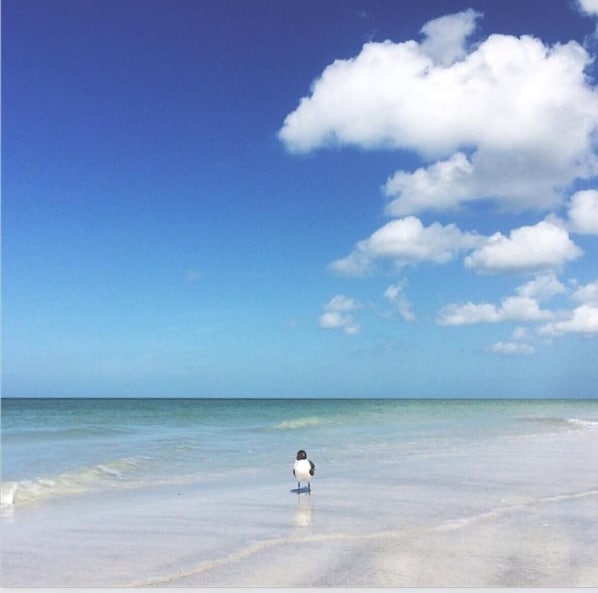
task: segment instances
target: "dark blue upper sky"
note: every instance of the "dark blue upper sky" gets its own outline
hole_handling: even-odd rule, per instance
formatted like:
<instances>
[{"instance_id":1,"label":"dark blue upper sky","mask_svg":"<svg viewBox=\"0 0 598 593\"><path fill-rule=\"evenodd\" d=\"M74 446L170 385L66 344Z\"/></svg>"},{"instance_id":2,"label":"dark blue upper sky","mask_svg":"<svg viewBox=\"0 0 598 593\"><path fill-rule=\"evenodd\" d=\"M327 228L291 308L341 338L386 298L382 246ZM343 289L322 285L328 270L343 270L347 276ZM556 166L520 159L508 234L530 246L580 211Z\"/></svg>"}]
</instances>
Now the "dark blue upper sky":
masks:
<instances>
[{"instance_id":1,"label":"dark blue upper sky","mask_svg":"<svg viewBox=\"0 0 598 593\"><path fill-rule=\"evenodd\" d=\"M596 396L598 340L598 204L595 138L598 120L594 66L596 15L574 2L443 0L367 1L5 0L2 4L2 115L3 395L8 396L552 396Z\"/></svg>"}]
</instances>

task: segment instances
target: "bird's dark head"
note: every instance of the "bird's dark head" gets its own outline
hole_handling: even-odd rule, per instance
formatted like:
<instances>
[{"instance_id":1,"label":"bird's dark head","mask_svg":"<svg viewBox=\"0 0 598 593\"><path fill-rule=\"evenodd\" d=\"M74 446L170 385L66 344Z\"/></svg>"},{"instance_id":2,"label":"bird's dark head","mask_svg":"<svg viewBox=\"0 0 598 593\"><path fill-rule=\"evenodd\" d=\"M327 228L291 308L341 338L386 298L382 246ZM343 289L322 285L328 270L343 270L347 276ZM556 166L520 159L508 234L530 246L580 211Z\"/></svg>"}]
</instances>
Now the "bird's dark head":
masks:
<instances>
[{"instance_id":1,"label":"bird's dark head","mask_svg":"<svg viewBox=\"0 0 598 593\"><path fill-rule=\"evenodd\" d=\"M307 455L305 451L304 450L300 450L297 452L296 459L297 460L302 460L307 459Z\"/></svg>"}]
</instances>

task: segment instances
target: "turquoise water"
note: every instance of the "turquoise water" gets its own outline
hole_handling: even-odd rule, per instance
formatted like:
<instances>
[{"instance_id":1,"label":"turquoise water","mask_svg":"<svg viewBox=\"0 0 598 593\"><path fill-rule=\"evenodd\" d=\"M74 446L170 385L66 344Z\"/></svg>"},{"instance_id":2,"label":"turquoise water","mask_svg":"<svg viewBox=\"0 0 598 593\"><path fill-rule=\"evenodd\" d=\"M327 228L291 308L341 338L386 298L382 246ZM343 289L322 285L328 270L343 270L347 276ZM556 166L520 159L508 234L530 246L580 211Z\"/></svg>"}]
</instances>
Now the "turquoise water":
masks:
<instances>
[{"instance_id":1,"label":"turquoise water","mask_svg":"<svg viewBox=\"0 0 598 593\"><path fill-rule=\"evenodd\" d=\"M598 538L589 526L598 514L598 400L363 400L78 399L2 399L2 467L3 575L6 585L111 586L130 584L300 586L320 584L360 586L351 568L338 573L338 566L357 553L371 558L361 586L466 586L541 585L598 584L584 554L598 552ZM435 551L444 555L469 533L469 542L481 537L480 526L504 531L507 540L535 533L559 507L558 539L563 556L578 548L576 572L552 569L534 556L533 566L511 567L499 576L481 570L477 580L451 568L437 574L414 573L415 559L398 575L399 561L388 551L416 530L426 551L454 532L458 539ZM311 496L295 493L291 467L296 450L304 448L317 465ZM300 542L314 555L314 573L293 573L291 556L284 552ZM147 537L148 521L167 545L155 550ZM261 571L253 573L246 565L248 557ZM530 520L507 524L520 514ZM85 553L84 557L73 551L74 541ZM118 547L120 562L110 561ZM555 550L546 550L546 557L554 560ZM122 536L123 524L128 526L126 542ZM511 559L515 550L503 551Z\"/></svg>"},{"instance_id":2,"label":"turquoise water","mask_svg":"<svg viewBox=\"0 0 598 593\"><path fill-rule=\"evenodd\" d=\"M267 475L272 468L280 468L280 480L286 476L283 469L297 448L308 448L326 464L342 465L345 458L371 465L373 456L393 454L392 461L398 464L419 455L512 435L530 435L557 431L598 428L598 401L474 400L349 400L85 399L4 399L2 403L2 478L4 506L13 506L43 498L108 488L150 486L155 483L211 479L240 470L251 470Z\"/></svg>"}]
</instances>

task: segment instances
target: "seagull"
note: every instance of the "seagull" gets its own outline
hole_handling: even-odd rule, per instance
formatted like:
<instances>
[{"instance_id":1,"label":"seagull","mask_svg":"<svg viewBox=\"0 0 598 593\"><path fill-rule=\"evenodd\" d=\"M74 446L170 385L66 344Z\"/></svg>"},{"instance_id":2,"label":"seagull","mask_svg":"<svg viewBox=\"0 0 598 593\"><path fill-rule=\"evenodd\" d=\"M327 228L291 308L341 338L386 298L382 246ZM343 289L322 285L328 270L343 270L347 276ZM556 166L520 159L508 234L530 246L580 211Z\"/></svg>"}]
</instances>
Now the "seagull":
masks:
<instances>
[{"instance_id":1,"label":"seagull","mask_svg":"<svg viewBox=\"0 0 598 593\"><path fill-rule=\"evenodd\" d=\"M310 481L315 472L315 466L313 462L307 458L307 453L303 450L299 450L296 455L296 459L294 463L293 474L298 479L298 494L301 487L301 481L308 481L308 492L311 493L311 488Z\"/></svg>"}]
</instances>

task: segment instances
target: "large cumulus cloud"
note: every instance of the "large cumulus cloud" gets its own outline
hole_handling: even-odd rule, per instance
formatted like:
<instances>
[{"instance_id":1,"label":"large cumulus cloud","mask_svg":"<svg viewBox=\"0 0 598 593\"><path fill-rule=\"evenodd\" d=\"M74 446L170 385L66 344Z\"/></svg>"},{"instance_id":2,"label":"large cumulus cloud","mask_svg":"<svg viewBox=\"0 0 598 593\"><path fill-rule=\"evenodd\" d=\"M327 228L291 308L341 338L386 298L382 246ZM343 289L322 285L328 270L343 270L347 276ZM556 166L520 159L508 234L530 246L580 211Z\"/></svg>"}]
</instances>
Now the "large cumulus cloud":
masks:
<instances>
[{"instance_id":1,"label":"large cumulus cloud","mask_svg":"<svg viewBox=\"0 0 598 593\"><path fill-rule=\"evenodd\" d=\"M423 27L423 41L367 43L353 59L338 60L326 68L313 85L312 91L286 119L278 135L290 151L303 152L332 145L354 145L363 148L397 148L413 150L434 164L414 172L398 170L385 185L390 214L405 215L425 209L446 209L467 201L491 198L515 206L553 206L560 198L562 189L573 179L586 177L596 172L593 138L598 116L598 99L585 74L591 56L576 42L548 46L532 36L493 35L467 50L466 39L472 33L479 15L471 10L432 21Z\"/></svg>"}]
</instances>

